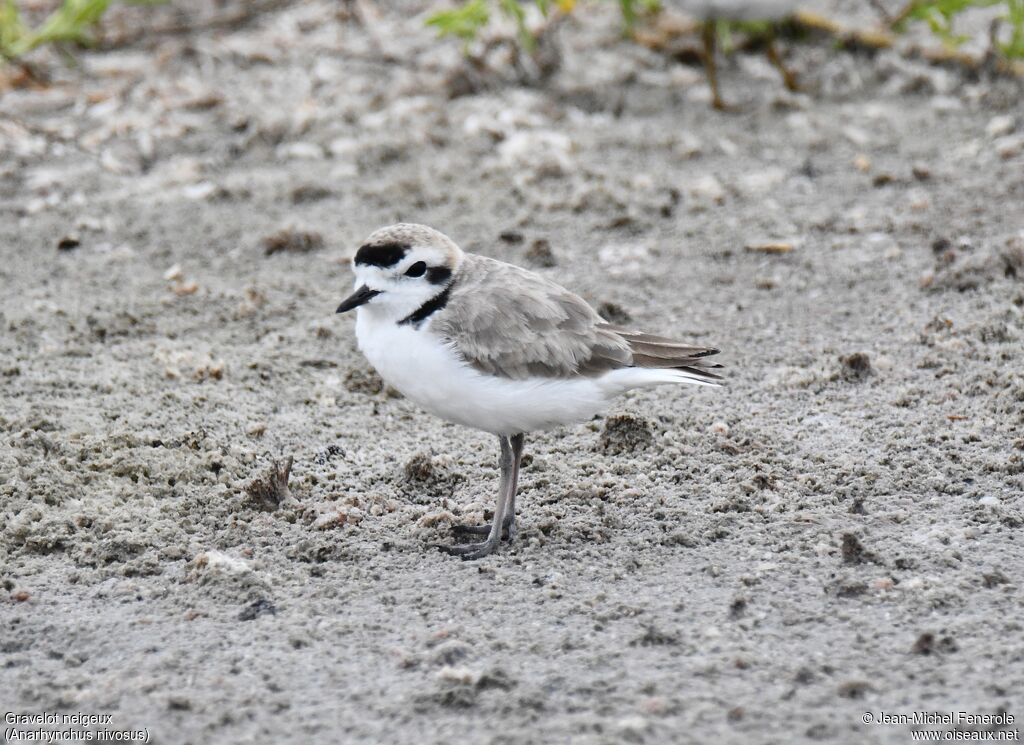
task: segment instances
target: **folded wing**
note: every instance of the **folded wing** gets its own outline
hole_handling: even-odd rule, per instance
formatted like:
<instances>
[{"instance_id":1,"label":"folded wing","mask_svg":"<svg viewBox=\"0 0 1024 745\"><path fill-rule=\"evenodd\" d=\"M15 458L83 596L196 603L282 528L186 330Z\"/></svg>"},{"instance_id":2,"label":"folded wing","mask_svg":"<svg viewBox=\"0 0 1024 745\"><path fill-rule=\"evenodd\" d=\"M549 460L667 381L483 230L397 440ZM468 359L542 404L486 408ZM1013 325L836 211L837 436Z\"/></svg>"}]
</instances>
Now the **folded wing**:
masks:
<instances>
[{"instance_id":1,"label":"folded wing","mask_svg":"<svg viewBox=\"0 0 1024 745\"><path fill-rule=\"evenodd\" d=\"M704 359L719 350L685 344L606 323L583 299L539 275L505 263L468 253L453 283L448 304L436 314L430 329L455 347L468 363L484 373L513 379L540 378L567 378L579 375L596 376L612 370L630 367L677 369L705 380L721 378L709 370L722 367Z\"/></svg>"},{"instance_id":2,"label":"folded wing","mask_svg":"<svg viewBox=\"0 0 1024 745\"><path fill-rule=\"evenodd\" d=\"M668 338L631 330L616 326L608 325L604 327L616 334L628 343L632 356L632 365L636 367L670 369L678 369L709 380L721 380L722 376L710 370L721 369L722 365L711 362L708 358L719 353L718 349L684 344Z\"/></svg>"}]
</instances>

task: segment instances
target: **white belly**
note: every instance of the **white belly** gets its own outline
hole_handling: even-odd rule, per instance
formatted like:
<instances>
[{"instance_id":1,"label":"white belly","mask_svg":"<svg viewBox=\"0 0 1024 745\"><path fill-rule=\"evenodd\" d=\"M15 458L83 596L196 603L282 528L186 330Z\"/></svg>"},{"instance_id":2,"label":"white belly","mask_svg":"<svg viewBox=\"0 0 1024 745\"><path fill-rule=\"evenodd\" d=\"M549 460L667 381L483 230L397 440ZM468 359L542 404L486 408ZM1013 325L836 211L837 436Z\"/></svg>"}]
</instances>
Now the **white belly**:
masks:
<instances>
[{"instance_id":1,"label":"white belly","mask_svg":"<svg viewBox=\"0 0 1024 745\"><path fill-rule=\"evenodd\" d=\"M393 321L377 319L359 309L356 332L359 348L384 380L424 409L449 421L500 435L523 433L586 420L603 410L613 396L625 388L600 379L582 378L567 380L540 379L512 380L483 374L466 364L453 349L428 332L426 324L419 329L396 325Z\"/></svg>"}]
</instances>

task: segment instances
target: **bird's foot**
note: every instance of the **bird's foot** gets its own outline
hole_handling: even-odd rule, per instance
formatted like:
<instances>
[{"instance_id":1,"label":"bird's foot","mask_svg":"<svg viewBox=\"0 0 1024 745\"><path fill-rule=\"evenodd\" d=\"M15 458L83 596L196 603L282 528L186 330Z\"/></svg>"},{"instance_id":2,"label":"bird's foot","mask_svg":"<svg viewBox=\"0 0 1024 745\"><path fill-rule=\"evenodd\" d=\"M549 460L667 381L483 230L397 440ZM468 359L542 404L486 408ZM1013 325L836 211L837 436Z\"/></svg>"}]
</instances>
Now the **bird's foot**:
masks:
<instances>
[{"instance_id":1,"label":"bird's foot","mask_svg":"<svg viewBox=\"0 0 1024 745\"><path fill-rule=\"evenodd\" d=\"M714 109L721 112L733 114L742 112L742 106L737 103L729 103L725 101L717 95L713 95L712 98L711 104Z\"/></svg>"},{"instance_id":2,"label":"bird's foot","mask_svg":"<svg viewBox=\"0 0 1024 745\"><path fill-rule=\"evenodd\" d=\"M488 535L491 529L491 525L477 525L455 524L451 528L456 535ZM503 525L502 535L502 539L510 542L514 540L517 534L517 529L513 521L505 521Z\"/></svg>"},{"instance_id":3,"label":"bird's foot","mask_svg":"<svg viewBox=\"0 0 1024 745\"><path fill-rule=\"evenodd\" d=\"M491 540L489 539L478 543L473 543L450 545L438 545L439 549L448 554L454 556L459 556L464 560L473 560L485 557L496 551L500 543L500 539Z\"/></svg>"}]
</instances>

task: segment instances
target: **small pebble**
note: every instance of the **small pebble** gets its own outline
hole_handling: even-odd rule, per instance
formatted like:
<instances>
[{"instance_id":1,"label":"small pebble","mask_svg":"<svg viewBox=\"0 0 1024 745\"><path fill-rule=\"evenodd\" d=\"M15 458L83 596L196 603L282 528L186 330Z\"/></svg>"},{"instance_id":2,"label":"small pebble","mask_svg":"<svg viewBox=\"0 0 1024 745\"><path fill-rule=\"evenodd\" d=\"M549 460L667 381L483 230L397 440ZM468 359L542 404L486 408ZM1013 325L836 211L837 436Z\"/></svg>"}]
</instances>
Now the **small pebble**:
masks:
<instances>
[{"instance_id":1,"label":"small pebble","mask_svg":"<svg viewBox=\"0 0 1024 745\"><path fill-rule=\"evenodd\" d=\"M63 251L70 251L80 246L81 242L79 236L76 234L72 233L63 237L58 241L57 246L58 250Z\"/></svg>"},{"instance_id":2,"label":"small pebble","mask_svg":"<svg viewBox=\"0 0 1024 745\"><path fill-rule=\"evenodd\" d=\"M647 719L639 715L635 715L620 719L616 724L616 728L620 736L628 741L638 741L643 738L650 728L650 724Z\"/></svg>"},{"instance_id":3,"label":"small pebble","mask_svg":"<svg viewBox=\"0 0 1024 745\"><path fill-rule=\"evenodd\" d=\"M290 197L292 204L298 204L323 200L332 196L333 192L328 188L319 184L303 184L296 187L291 191Z\"/></svg>"},{"instance_id":4,"label":"small pebble","mask_svg":"<svg viewBox=\"0 0 1024 745\"><path fill-rule=\"evenodd\" d=\"M193 200L203 200L208 199L221 192L217 185L209 181L203 181L198 183L185 186L182 190L182 194L188 199Z\"/></svg>"},{"instance_id":5,"label":"small pebble","mask_svg":"<svg viewBox=\"0 0 1024 745\"><path fill-rule=\"evenodd\" d=\"M551 268L557 265L557 261L548 240L544 239L535 239L524 255L527 260L535 266L543 268Z\"/></svg>"},{"instance_id":6,"label":"small pebble","mask_svg":"<svg viewBox=\"0 0 1024 745\"><path fill-rule=\"evenodd\" d=\"M852 382L864 380L873 373L870 358L866 353L858 352L840 357L841 371L841 377L846 380Z\"/></svg>"},{"instance_id":7,"label":"small pebble","mask_svg":"<svg viewBox=\"0 0 1024 745\"><path fill-rule=\"evenodd\" d=\"M1015 130L1015 121L1013 116L1009 115L1000 115L992 118L988 123L985 130L987 136L991 138L995 138L1010 134Z\"/></svg>"},{"instance_id":8,"label":"small pebble","mask_svg":"<svg viewBox=\"0 0 1024 745\"><path fill-rule=\"evenodd\" d=\"M793 243L782 241L767 241L769 242L751 243L746 245L745 250L749 252L755 252L769 254L783 254L792 252L795 247Z\"/></svg>"},{"instance_id":9,"label":"small pebble","mask_svg":"<svg viewBox=\"0 0 1024 745\"><path fill-rule=\"evenodd\" d=\"M597 309L600 316L610 323L620 325L628 324L633 320L632 316L623 307L613 302L607 301L601 303Z\"/></svg>"},{"instance_id":10,"label":"small pebble","mask_svg":"<svg viewBox=\"0 0 1024 745\"><path fill-rule=\"evenodd\" d=\"M647 420L630 414L615 414L607 417L600 439L600 449L606 452L617 454L624 454L643 449L653 441L653 435L651 427Z\"/></svg>"},{"instance_id":11,"label":"small pebble","mask_svg":"<svg viewBox=\"0 0 1024 745\"><path fill-rule=\"evenodd\" d=\"M1024 149L1024 136L1016 135L1006 135L995 140L994 145L997 154L1004 159L1009 159L1021 153Z\"/></svg>"},{"instance_id":12,"label":"small pebble","mask_svg":"<svg viewBox=\"0 0 1024 745\"><path fill-rule=\"evenodd\" d=\"M436 677L441 681L446 683L466 685L474 685L480 678L480 674L468 668L460 667L444 666L437 672Z\"/></svg>"},{"instance_id":13,"label":"small pebble","mask_svg":"<svg viewBox=\"0 0 1024 745\"><path fill-rule=\"evenodd\" d=\"M274 460L244 487L250 505L256 509L264 511L274 511L291 498L288 482L293 462L292 456L288 456L282 460Z\"/></svg>"},{"instance_id":14,"label":"small pebble","mask_svg":"<svg viewBox=\"0 0 1024 745\"><path fill-rule=\"evenodd\" d=\"M323 236L316 232L289 227L264 237L261 242L265 255L269 256L278 253L308 253L322 248L324 244Z\"/></svg>"},{"instance_id":15,"label":"small pebble","mask_svg":"<svg viewBox=\"0 0 1024 745\"><path fill-rule=\"evenodd\" d=\"M305 160L319 160L325 157L324 149L319 145L315 143L305 142L293 142L279 146L276 152L278 159Z\"/></svg>"},{"instance_id":16,"label":"small pebble","mask_svg":"<svg viewBox=\"0 0 1024 745\"><path fill-rule=\"evenodd\" d=\"M694 180L689 186L688 191L691 196L701 200L707 200L721 205L725 200L726 196L726 190L718 179L708 173Z\"/></svg>"}]
</instances>

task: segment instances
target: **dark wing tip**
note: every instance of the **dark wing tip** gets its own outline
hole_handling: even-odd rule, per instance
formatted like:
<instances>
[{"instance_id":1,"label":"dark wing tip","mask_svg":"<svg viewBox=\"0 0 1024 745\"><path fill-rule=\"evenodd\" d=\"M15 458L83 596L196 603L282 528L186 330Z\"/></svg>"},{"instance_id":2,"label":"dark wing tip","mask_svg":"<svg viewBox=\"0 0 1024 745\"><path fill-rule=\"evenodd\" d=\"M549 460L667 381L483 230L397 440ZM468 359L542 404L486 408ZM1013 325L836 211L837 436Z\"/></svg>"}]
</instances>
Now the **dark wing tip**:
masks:
<instances>
[{"instance_id":1,"label":"dark wing tip","mask_svg":"<svg viewBox=\"0 0 1024 745\"><path fill-rule=\"evenodd\" d=\"M704 378L718 380L724 380L723 376L712 372L705 368L698 368L687 366L681 366L675 369L684 371L698 376Z\"/></svg>"}]
</instances>

